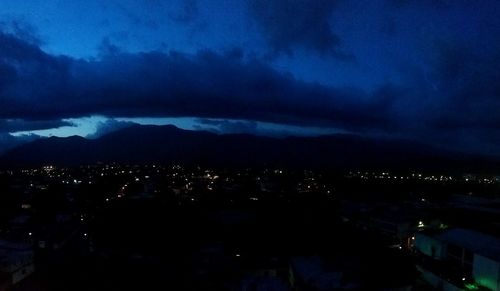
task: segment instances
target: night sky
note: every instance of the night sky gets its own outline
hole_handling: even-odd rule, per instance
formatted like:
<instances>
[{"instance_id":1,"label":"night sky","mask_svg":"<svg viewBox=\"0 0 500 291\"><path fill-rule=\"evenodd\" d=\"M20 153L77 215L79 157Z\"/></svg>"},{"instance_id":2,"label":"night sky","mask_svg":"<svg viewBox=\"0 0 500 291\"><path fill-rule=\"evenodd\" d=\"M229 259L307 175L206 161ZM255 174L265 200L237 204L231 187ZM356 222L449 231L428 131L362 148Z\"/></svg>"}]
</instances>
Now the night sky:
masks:
<instances>
[{"instance_id":1,"label":"night sky","mask_svg":"<svg viewBox=\"0 0 500 291\"><path fill-rule=\"evenodd\" d=\"M78 135L95 137L135 122L149 124L174 124L185 129L207 129L223 133L241 132L275 136L350 133L373 137L408 139L465 151L500 155L500 1L442 0L369 0L359 1L337 0L76 0L1 0L0 5L0 149L41 136L59 136Z\"/></svg>"}]
</instances>

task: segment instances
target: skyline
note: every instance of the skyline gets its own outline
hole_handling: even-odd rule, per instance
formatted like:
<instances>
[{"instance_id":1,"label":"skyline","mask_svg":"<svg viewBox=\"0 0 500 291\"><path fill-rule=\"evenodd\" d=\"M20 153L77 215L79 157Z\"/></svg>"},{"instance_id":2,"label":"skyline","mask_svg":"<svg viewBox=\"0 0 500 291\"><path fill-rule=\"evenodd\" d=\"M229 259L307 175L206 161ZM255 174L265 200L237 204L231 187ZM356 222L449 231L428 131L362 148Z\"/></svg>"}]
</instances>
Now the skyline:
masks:
<instances>
[{"instance_id":1,"label":"skyline","mask_svg":"<svg viewBox=\"0 0 500 291\"><path fill-rule=\"evenodd\" d=\"M242 132L263 135L315 135L340 132L373 137L402 138L465 151L499 155L500 65L500 2L494 1L321 1L222 1L195 0L177 1L44 1L4 1L0 5L0 147L34 138L19 135L27 132L60 136L74 135L91 136L125 126L129 122L148 124L173 124L186 129L202 129L226 133Z\"/></svg>"}]
</instances>

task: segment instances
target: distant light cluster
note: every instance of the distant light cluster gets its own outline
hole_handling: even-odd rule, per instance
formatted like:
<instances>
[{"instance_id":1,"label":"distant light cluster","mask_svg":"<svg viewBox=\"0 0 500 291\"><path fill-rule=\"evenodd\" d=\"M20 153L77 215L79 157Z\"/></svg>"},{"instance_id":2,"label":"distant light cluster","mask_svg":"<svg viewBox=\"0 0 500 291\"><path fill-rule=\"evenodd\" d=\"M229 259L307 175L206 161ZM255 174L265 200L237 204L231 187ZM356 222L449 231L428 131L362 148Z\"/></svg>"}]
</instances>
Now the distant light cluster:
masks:
<instances>
[{"instance_id":1,"label":"distant light cluster","mask_svg":"<svg viewBox=\"0 0 500 291\"><path fill-rule=\"evenodd\" d=\"M476 174L451 175L447 174L433 174L413 173L399 174L387 172L363 172L359 171L355 172L351 171L344 176L347 178L355 178L365 180L377 180L400 181L414 181L445 182L461 182L485 184L495 184L500 183L500 176L488 176Z\"/></svg>"}]
</instances>

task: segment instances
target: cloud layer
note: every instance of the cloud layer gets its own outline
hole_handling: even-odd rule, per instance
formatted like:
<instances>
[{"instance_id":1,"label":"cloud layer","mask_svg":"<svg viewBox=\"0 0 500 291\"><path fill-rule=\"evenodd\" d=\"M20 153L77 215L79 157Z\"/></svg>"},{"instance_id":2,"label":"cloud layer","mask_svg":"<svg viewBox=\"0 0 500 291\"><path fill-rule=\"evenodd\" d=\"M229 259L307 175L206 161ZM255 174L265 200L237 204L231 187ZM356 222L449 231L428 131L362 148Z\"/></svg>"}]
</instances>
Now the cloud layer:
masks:
<instances>
[{"instance_id":1,"label":"cloud layer","mask_svg":"<svg viewBox=\"0 0 500 291\"><path fill-rule=\"evenodd\" d=\"M0 41L7 44L0 49L2 78L0 82L0 118L52 120L98 114L109 116L133 117L148 116L189 116L215 118L247 119L280 123L361 128L366 127L389 126L389 112L394 92L389 88L383 88L374 94L384 95L373 99L368 93L350 88L332 88L300 81L289 75L278 72L257 59L246 58L240 53L232 52L221 54L210 51L201 51L194 55L172 52L168 54L156 52L133 54L120 53L108 55L99 60L87 61L48 55L35 46L8 34L0 34Z\"/></svg>"},{"instance_id":2,"label":"cloud layer","mask_svg":"<svg viewBox=\"0 0 500 291\"><path fill-rule=\"evenodd\" d=\"M264 48L241 37L240 42L216 48L196 44L194 49L133 52L113 44L113 37L103 39L100 48L101 55L88 59L51 54L43 49L43 41L33 32L36 28L17 22L0 22L0 104L0 134L72 125L62 119L99 115L111 117L197 117L202 127L210 125L224 132L258 132L257 122L329 128L363 134L410 138L485 152L499 153L500 117L500 20L500 5L483 5L471 2L431 1L324 1L242 0L240 4L246 11L247 19L264 41ZM186 1L184 6L174 7L178 13L166 15L170 22L187 27L198 18L207 19L207 1ZM327 76L321 80L342 79L342 74L348 75L353 85L338 85L334 82L305 81L298 76L302 67L311 68L311 74ZM219 27L222 34L210 38L233 39L221 23L213 20L207 34ZM105 132L123 125L111 123L101 125L100 131ZM158 29L165 23L156 23L151 31ZM271 59L262 51L275 53ZM138 21L146 20L134 14ZM349 59L356 62L338 62ZM250 35L256 31L248 29Z\"/></svg>"},{"instance_id":3,"label":"cloud layer","mask_svg":"<svg viewBox=\"0 0 500 291\"><path fill-rule=\"evenodd\" d=\"M337 53L336 52L340 44L340 39L332 29L330 24L330 20L332 13L337 1L331 0L324 0L310 1L306 0L284 1L248 0L250 14L256 21L267 42L275 52L283 52L291 54L294 48L299 47L315 51L321 54Z\"/></svg>"}]
</instances>

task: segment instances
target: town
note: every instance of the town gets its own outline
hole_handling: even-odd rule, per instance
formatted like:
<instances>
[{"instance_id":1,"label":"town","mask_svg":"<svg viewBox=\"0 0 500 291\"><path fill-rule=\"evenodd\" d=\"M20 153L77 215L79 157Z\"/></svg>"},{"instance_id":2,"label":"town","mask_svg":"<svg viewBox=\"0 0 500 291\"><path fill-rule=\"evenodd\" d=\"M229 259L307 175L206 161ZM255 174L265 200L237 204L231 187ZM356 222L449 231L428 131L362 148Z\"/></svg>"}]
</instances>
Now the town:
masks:
<instances>
[{"instance_id":1,"label":"town","mask_svg":"<svg viewBox=\"0 0 500 291\"><path fill-rule=\"evenodd\" d=\"M500 290L500 177L486 174L371 171L352 170L345 173L281 168L209 169L197 166L98 164L69 168L48 165L38 168L7 170L0 173L0 290L142 290L157 289L190 290L357 290L361 289L422 290Z\"/></svg>"}]
</instances>

